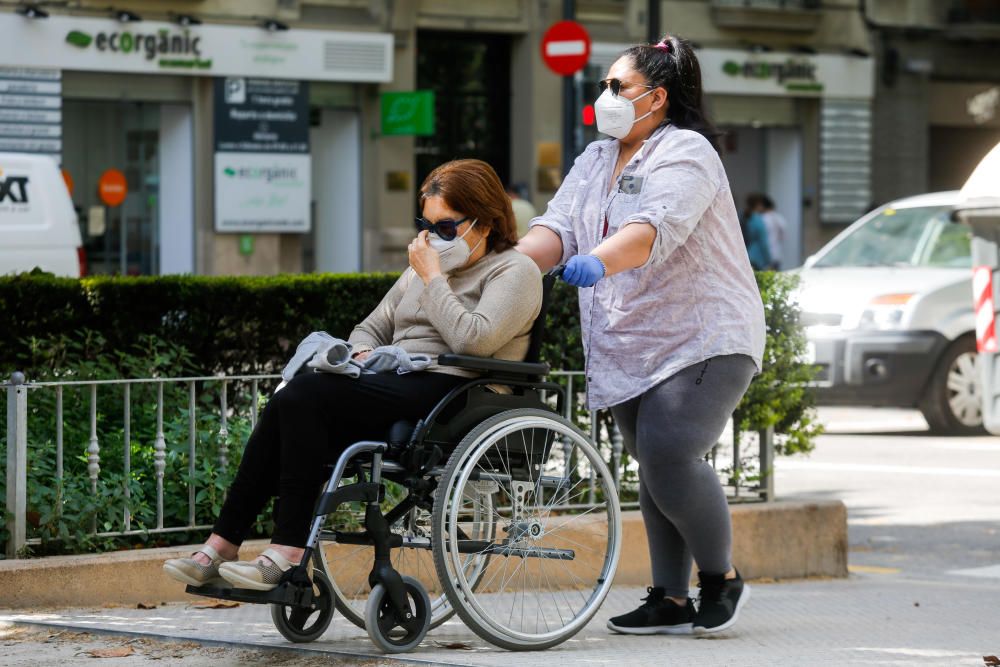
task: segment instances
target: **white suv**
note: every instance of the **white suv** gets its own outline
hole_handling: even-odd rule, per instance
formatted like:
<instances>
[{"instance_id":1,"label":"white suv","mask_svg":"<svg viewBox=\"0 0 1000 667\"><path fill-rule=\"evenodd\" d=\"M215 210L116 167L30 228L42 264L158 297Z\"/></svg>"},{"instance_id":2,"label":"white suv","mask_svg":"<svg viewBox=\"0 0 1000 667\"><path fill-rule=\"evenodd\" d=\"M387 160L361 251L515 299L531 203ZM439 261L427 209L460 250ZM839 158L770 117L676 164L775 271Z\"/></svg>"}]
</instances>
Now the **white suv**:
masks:
<instances>
[{"instance_id":1,"label":"white suv","mask_svg":"<svg viewBox=\"0 0 1000 667\"><path fill-rule=\"evenodd\" d=\"M815 390L820 404L871 406L918 407L934 432L954 434L983 433L978 374L976 368L975 318L972 307L970 229L950 221L949 214L958 200L958 192L944 192L900 199L874 210L850 226L809 259L798 272L802 282L798 296L808 340L809 360L821 367Z\"/></svg>"}]
</instances>

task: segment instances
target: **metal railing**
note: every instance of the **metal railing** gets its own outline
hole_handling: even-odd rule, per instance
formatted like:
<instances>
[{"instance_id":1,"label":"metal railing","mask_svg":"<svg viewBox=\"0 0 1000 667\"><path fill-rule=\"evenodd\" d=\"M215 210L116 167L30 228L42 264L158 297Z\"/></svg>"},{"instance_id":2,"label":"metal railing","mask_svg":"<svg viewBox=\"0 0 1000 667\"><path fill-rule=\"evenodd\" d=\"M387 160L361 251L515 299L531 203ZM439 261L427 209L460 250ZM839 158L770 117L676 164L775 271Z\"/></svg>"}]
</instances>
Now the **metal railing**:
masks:
<instances>
[{"instance_id":1,"label":"metal railing","mask_svg":"<svg viewBox=\"0 0 1000 667\"><path fill-rule=\"evenodd\" d=\"M25 547L41 542L41 538L28 536L30 449L55 448L54 470L44 482L56 490L54 505L62 505L58 495L65 486L66 426L64 398L68 391L76 391L77 411L86 414L87 424L75 428L84 441L69 445L70 455L86 461L85 469L91 495L96 497L103 484L119 484L120 519L117 531L98 524L95 513L87 532L95 539L205 530L212 526L198 522L199 491L195 475L200 463L213 456L212 464L222 471L230 466L230 425L240 422L248 432L257 422L262 387L278 383L279 375L255 375L28 382L22 373L14 373L8 382L0 385L6 393L6 557L13 558L23 555ZM564 416L589 434L605 454L624 508L638 508L637 463L626 454L623 437L608 412L584 409L586 382L582 371L554 371L549 377L565 385L568 399L563 406ZM726 435L707 457L717 472L731 502L765 501L773 499L773 433L750 434L750 443L728 436L731 447L725 445ZM144 415L155 427L144 434L152 439L152 455L145 471L134 465L132 457L136 416L136 392L155 390L155 408L140 400L139 409L148 408L156 415ZM179 486L186 486L186 521L166 525L165 499L167 475L187 475ZM30 395L48 391L53 424L40 424L33 427L49 429L41 445L29 436ZM116 420L114 443L121 447L121 468L114 482L102 481L102 456L110 457L102 435L108 433L107 423ZM151 484L156 488L141 487L155 498L155 513L140 521L134 513L132 492L135 483ZM165 392L171 386L172 403L181 414L168 416L172 425L170 444L164 430ZM168 470L168 445L172 445L185 470ZM121 412L114 416L107 402L120 389ZM208 427L213 445L198 447ZM591 470L591 492L587 502L596 503L593 472ZM214 417L208 426L199 427L199 418ZM747 457L747 447L758 449ZM237 401L245 404L241 415ZM228 400L235 386L234 401ZM185 409L187 425L182 425ZM35 476L34 485L43 483Z\"/></svg>"}]
</instances>

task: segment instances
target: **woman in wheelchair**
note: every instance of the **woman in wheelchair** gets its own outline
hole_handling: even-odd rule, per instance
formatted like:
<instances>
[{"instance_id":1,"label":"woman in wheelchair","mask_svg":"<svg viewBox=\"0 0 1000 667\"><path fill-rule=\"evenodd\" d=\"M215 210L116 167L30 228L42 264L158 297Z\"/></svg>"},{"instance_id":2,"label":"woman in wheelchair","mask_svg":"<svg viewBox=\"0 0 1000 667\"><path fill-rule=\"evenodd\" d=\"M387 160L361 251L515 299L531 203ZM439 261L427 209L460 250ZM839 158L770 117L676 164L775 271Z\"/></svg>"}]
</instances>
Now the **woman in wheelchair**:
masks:
<instances>
[{"instance_id":1,"label":"woman in wheelchair","mask_svg":"<svg viewBox=\"0 0 1000 667\"><path fill-rule=\"evenodd\" d=\"M285 573L302 559L318 494L329 475L328 468L351 443L367 439L383 439L390 426L399 419L422 419L444 395L475 373L461 368L433 364L425 371L405 374L389 373L363 374L359 377L315 372L298 375L271 398L247 443L241 463L208 541L190 557L168 560L163 568L170 577L192 586L228 584L238 588L265 591L275 588ZM362 359L378 346L395 345L412 354L438 355L452 353L521 361L528 351L531 328L542 304L542 278L532 259L512 248L517 242L515 218L501 182L491 166L477 160L457 160L438 167L427 177L420 190L422 217L416 219L417 235L408 247L409 266L374 310L349 336L355 358ZM240 544L271 497L275 497L275 526L270 545L256 561L236 561Z\"/></svg>"}]
</instances>

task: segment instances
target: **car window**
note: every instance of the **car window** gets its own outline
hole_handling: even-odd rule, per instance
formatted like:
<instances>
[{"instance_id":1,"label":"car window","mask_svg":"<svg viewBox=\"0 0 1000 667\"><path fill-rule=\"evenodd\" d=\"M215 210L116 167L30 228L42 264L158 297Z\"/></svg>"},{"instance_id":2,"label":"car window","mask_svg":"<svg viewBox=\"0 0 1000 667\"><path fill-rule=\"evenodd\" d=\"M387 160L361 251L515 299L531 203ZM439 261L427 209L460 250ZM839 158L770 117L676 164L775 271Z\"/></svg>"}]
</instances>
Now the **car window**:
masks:
<instances>
[{"instance_id":1,"label":"car window","mask_svg":"<svg viewBox=\"0 0 1000 667\"><path fill-rule=\"evenodd\" d=\"M967 226L945 220L938 223L938 231L930 244L926 259L923 264L927 266L947 268L971 268L971 232Z\"/></svg>"},{"instance_id":2,"label":"car window","mask_svg":"<svg viewBox=\"0 0 1000 667\"><path fill-rule=\"evenodd\" d=\"M855 228L817 260L814 267L865 267L908 266L971 267L970 234L965 226L951 223L948 218L949 207L885 208Z\"/></svg>"}]
</instances>

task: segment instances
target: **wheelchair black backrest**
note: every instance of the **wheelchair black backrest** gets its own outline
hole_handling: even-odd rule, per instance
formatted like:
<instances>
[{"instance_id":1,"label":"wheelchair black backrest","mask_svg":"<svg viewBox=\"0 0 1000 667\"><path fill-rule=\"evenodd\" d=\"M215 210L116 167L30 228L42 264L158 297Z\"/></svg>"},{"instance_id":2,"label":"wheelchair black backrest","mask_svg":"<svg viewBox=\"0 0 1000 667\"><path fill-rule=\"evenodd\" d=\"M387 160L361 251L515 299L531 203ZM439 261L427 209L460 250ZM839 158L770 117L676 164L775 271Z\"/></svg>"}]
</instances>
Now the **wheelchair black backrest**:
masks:
<instances>
[{"instance_id":1,"label":"wheelchair black backrest","mask_svg":"<svg viewBox=\"0 0 1000 667\"><path fill-rule=\"evenodd\" d=\"M524 361L533 363L540 361L541 349L544 338L545 327L547 312L551 303L552 293L556 278L553 274L547 274L543 276L542 291L542 300L539 313L533 324L530 334L530 341L528 350L526 355Z\"/></svg>"}]
</instances>

